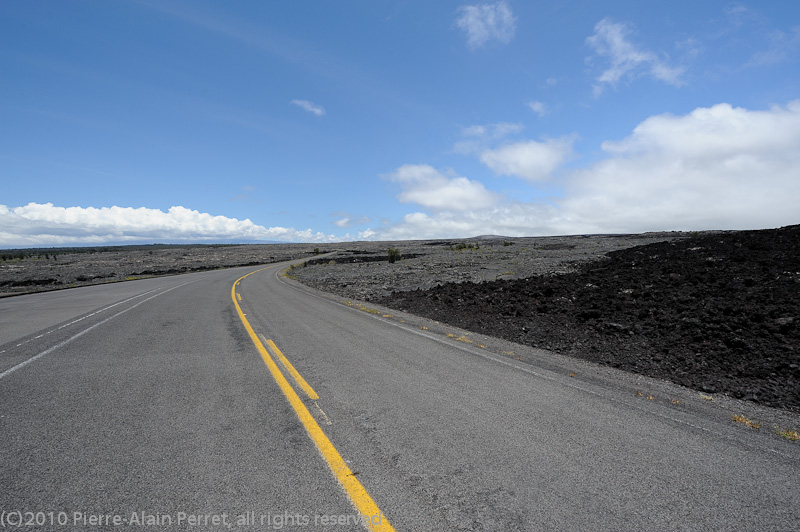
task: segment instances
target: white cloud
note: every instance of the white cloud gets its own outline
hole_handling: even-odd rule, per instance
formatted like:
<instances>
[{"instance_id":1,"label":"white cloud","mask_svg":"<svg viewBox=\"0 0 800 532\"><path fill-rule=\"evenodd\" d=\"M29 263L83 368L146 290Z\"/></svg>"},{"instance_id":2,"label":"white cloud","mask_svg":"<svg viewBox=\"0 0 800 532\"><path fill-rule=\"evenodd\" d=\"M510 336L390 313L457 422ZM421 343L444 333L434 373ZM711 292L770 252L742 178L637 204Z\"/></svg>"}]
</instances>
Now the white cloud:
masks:
<instances>
[{"instance_id":1,"label":"white cloud","mask_svg":"<svg viewBox=\"0 0 800 532\"><path fill-rule=\"evenodd\" d=\"M507 45L514 36L516 20L506 2L501 1L493 4L470 5L459 8L459 16L455 24L466 33L468 46L472 49L480 48L492 39Z\"/></svg>"},{"instance_id":2,"label":"white cloud","mask_svg":"<svg viewBox=\"0 0 800 532\"><path fill-rule=\"evenodd\" d=\"M754 12L742 4L734 3L735 4L730 4L724 8L724 12L732 25L737 28L745 24L746 22L751 21L757 18Z\"/></svg>"},{"instance_id":3,"label":"white cloud","mask_svg":"<svg viewBox=\"0 0 800 532\"><path fill-rule=\"evenodd\" d=\"M248 219L242 220L203 213L180 206L173 206L166 212L157 209L122 207L59 207L49 203L44 204L31 203L20 207L0 206L0 246L6 247L23 246L45 246L67 244L87 244L137 242L148 242L251 241L277 240L290 241L329 241L333 237L307 230L299 231L292 228L276 227L267 228L256 224Z\"/></svg>"},{"instance_id":4,"label":"white cloud","mask_svg":"<svg viewBox=\"0 0 800 532\"><path fill-rule=\"evenodd\" d=\"M404 190L397 196L399 201L403 203L415 203L435 211L462 211L487 208L495 204L501 198L497 194L489 191L479 182L458 176L446 176L429 165L404 165L386 177L392 181L399 183Z\"/></svg>"},{"instance_id":5,"label":"white cloud","mask_svg":"<svg viewBox=\"0 0 800 532\"><path fill-rule=\"evenodd\" d=\"M492 124L490 127L490 135L492 139L500 139L521 132L524 128L523 124L502 122L500 123Z\"/></svg>"},{"instance_id":6,"label":"white cloud","mask_svg":"<svg viewBox=\"0 0 800 532\"><path fill-rule=\"evenodd\" d=\"M754 54L745 66L768 66L781 63L796 55L797 50L800 49L800 26L794 26L789 34L780 30L773 30L767 33L767 48Z\"/></svg>"},{"instance_id":7,"label":"white cloud","mask_svg":"<svg viewBox=\"0 0 800 532\"><path fill-rule=\"evenodd\" d=\"M769 228L800 223L797 202L800 194L800 99L786 105L755 111L723 104L697 109L685 115L655 115L641 122L627 138L603 143L604 159L562 177L563 196L545 203L498 202L486 208L466 211L444 210L409 213L400 223L370 235L379 239L464 237L482 234L497 234L509 236L633 232L670 230L747 229ZM524 152L525 142L514 149Z\"/></svg>"},{"instance_id":8,"label":"white cloud","mask_svg":"<svg viewBox=\"0 0 800 532\"><path fill-rule=\"evenodd\" d=\"M359 239L431 238L499 234L507 236L631 232L658 230L753 229L800 223L797 205L800 190L800 100L762 110L750 110L723 103L681 115L662 114L645 118L628 136L602 143L603 158L576 170L565 170L562 166L571 155L575 137L515 143L476 153L490 169L529 180L534 193L540 180L559 170L558 178L548 182L548 190L559 186L559 196L527 203L511 200L488 190L478 181L426 165L405 165L386 177L400 187L399 201L416 205L398 224L369 228L357 233ZM121 207L66 207L32 203L21 207L0 206L0 247L171 241L253 241L272 240L316 242L337 240L334 236L282 227L265 227L249 221L213 215L175 206L165 212L157 209ZM370 222L351 213L336 213L339 227ZM492 135L492 127L483 126L474 135Z\"/></svg>"},{"instance_id":9,"label":"white cloud","mask_svg":"<svg viewBox=\"0 0 800 532\"><path fill-rule=\"evenodd\" d=\"M486 125L475 125L465 128L462 132L463 135L469 137L476 137L488 139L498 139L503 138L509 135L517 133L523 130L524 128L521 124L517 123L500 122Z\"/></svg>"},{"instance_id":10,"label":"white cloud","mask_svg":"<svg viewBox=\"0 0 800 532\"><path fill-rule=\"evenodd\" d=\"M596 55L607 59L610 64L597 78L594 87L594 95L600 95L607 86L616 87L620 81L628 81L643 75L648 75L653 78L675 86L680 86L684 84L682 78L683 68L671 66L654 53L646 49L638 47L627 38L633 30L626 24L614 22L610 18L605 18L596 24L594 34L586 39L587 44L593 49Z\"/></svg>"},{"instance_id":11,"label":"white cloud","mask_svg":"<svg viewBox=\"0 0 800 532\"><path fill-rule=\"evenodd\" d=\"M758 10L759 6L753 9L739 3L731 3L723 9L724 16L710 21L715 30L709 34L687 39L692 46L690 50L695 56L723 49L727 57L718 61L711 67L720 70L773 67L779 64L795 59L800 48L800 25L796 24L783 30L775 28L771 19Z\"/></svg>"},{"instance_id":12,"label":"white cloud","mask_svg":"<svg viewBox=\"0 0 800 532\"><path fill-rule=\"evenodd\" d=\"M566 234L569 230L566 225L562 226L554 225L559 220L555 207L547 205L536 205L517 203L509 203L482 210L459 212L440 212L431 214L416 212L406 215L401 222L382 231L373 237L384 240L427 239L465 237L492 234L507 236L524 236Z\"/></svg>"},{"instance_id":13,"label":"white cloud","mask_svg":"<svg viewBox=\"0 0 800 532\"><path fill-rule=\"evenodd\" d=\"M337 213L333 216L338 216L339 218L332 223L338 227L343 228L347 228L359 225L363 225L368 223L372 220L368 217L364 216L354 219L353 215L345 213Z\"/></svg>"},{"instance_id":14,"label":"white cloud","mask_svg":"<svg viewBox=\"0 0 800 532\"><path fill-rule=\"evenodd\" d=\"M660 115L651 117L639 124L630 136L618 142L605 142L602 147L610 157L573 175L563 208L584 226L611 231L662 229L763 228L800 222L797 205L800 192L800 100L783 107L775 107L766 111L752 111L722 103L709 108L699 108L684 116Z\"/></svg>"},{"instance_id":15,"label":"white cloud","mask_svg":"<svg viewBox=\"0 0 800 532\"><path fill-rule=\"evenodd\" d=\"M323 116L326 114L325 109L321 106L307 100L298 100L296 99L289 102L317 116Z\"/></svg>"},{"instance_id":16,"label":"white cloud","mask_svg":"<svg viewBox=\"0 0 800 532\"><path fill-rule=\"evenodd\" d=\"M462 135L466 140L459 141L453 146L456 153L468 154L481 152L486 149L489 144L520 132L524 129L523 124L515 123L502 122L498 123L483 125L472 125L462 130Z\"/></svg>"},{"instance_id":17,"label":"white cloud","mask_svg":"<svg viewBox=\"0 0 800 532\"><path fill-rule=\"evenodd\" d=\"M531 181L541 181L549 178L560 167L567 161L572 154L572 145L575 140L574 136L549 139L542 142L531 140L507 145L496 149L483 151L480 156L481 161L498 174L519 177Z\"/></svg>"},{"instance_id":18,"label":"white cloud","mask_svg":"<svg viewBox=\"0 0 800 532\"><path fill-rule=\"evenodd\" d=\"M462 131L462 135L468 137L482 137L486 135L487 131L485 126L481 125L474 125L466 128Z\"/></svg>"},{"instance_id":19,"label":"white cloud","mask_svg":"<svg viewBox=\"0 0 800 532\"><path fill-rule=\"evenodd\" d=\"M532 101L527 103L527 105L530 109L541 117L547 113L547 106L543 102L537 101Z\"/></svg>"}]
</instances>

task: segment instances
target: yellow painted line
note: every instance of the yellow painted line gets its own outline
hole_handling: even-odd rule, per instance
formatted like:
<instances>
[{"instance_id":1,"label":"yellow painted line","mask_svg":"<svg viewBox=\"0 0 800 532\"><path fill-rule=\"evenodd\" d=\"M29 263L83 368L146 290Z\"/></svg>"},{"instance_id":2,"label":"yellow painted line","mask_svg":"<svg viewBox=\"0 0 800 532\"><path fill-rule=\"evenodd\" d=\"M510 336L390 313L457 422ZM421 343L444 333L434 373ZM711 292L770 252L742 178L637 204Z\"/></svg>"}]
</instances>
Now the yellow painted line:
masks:
<instances>
[{"instance_id":1,"label":"yellow painted line","mask_svg":"<svg viewBox=\"0 0 800 532\"><path fill-rule=\"evenodd\" d=\"M350 469L280 370L249 323L235 297L235 287L243 278L268 268L262 268L239 278L233 286L231 292L232 299L240 319L274 379L287 399L315 445L359 513L362 517L362 523L370 530L376 532L394 532L393 528L385 516Z\"/></svg>"},{"instance_id":2,"label":"yellow painted line","mask_svg":"<svg viewBox=\"0 0 800 532\"><path fill-rule=\"evenodd\" d=\"M319 399L318 395L293 366L271 339L265 339L262 335L262 337L266 342L269 349L280 361L287 370L295 381L304 391L309 398L313 400Z\"/></svg>"},{"instance_id":3,"label":"yellow painted line","mask_svg":"<svg viewBox=\"0 0 800 532\"><path fill-rule=\"evenodd\" d=\"M236 295L239 301L241 302L242 300L242 298L240 294L238 292Z\"/></svg>"}]
</instances>

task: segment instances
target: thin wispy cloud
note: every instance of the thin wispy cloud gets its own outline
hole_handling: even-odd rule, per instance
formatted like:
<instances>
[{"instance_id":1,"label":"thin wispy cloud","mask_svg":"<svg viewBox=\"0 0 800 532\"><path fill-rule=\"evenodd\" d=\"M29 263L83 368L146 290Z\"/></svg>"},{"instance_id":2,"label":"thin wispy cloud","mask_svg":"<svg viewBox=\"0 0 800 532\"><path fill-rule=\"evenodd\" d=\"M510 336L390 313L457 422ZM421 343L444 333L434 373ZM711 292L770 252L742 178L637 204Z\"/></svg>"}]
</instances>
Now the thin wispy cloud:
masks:
<instances>
[{"instance_id":1,"label":"thin wispy cloud","mask_svg":"<svg viewBox=\"0 0 800 532\"><path fill-rule=\"evenodd\" d=\"M472 5L463 6L458 10L459 15L455 25L465 32L467 37L467 45L472 49L478 49L493 40L507 45L514 36L516 28L516 19L505 1L490 4Z\"/></svg>"},{"instance_id":2,"label":"thin wispy cloud","mask_svg":"<svg viewBox=\"0 0 800 532\"><path fill-rule=\"evenodd\" d=\"M795 56L800 49L800 24L788 32L777 30L770 31L767 35L767 42L764 50L755 52L745 66L768 66L781 63L793 56Z\"/></svg>"},{"instance_id":3,"label":"thin wispy cloud","mask_svg":"<svg viewBox=\"0 0 800 532\"><path fill-rule=\"evenodd\" d=\"M326 113L325 109L321 106L307 100L302 100L294 99L290 103L299 107L304 110L317 116L324 116Z\"/></svg>"},{"instance_id":4,"label":"thin wispy cloud","mask_svg":"<svg viewBox=\"0 0 800 532\"><path fill-rule=\"evenodd\" d=\"M616 88L621 82L629 82L641 76L647 76L674 86L680 86L684 84L682 77L684 72L683 68L670 65L664 58L653 52L632 42L629 37L633 32L632 26L606 18L595 24L594 33L586 39L586 43L594 51L594 55L588 58L589 63L602 62L606 63L604 69L596 79L594 86L594 95L599 96L608 87Z\"/></svg>"},{"instance_id":5,"label":"thin wispy cloud","mask_svg":"<svg viewBox=\"0 0 800 532\"><path fill-rule=\"evenodd\" d=\"M762 12L739 3L732 3L725 7L720 15L707 23L712 29L686 36L676 41L675 47L680 63L692 65L700 61L706 61L705 74L720 77L751 68L764 68L773 67L796 59L800 50L800 24L786 25L781 29Z\"/></svg>"},{"instance_id":6,"label":"thin wispy cloud","mask_svg":"<svg viewBox=\"0 0 800 532\"><path fill-rule=\"evenodd\" d=\"M201 28L213 34L223 37L267 56L272 56L324 80L326 84L354 92L365 90L398 106L413 107L418 104L405 92L399 90L369 69L362 68L342 55L334 53L329 47L315 44L314 39L301 39L290 31L284 31L276 26L267 26L266 31L262 21L236 16L238 10L225 3L204 5L194 2L182 3L142 0L141 4L187 23Z\"/></svg>"},{"instance_id":7,"label":"thin wispy cloud","mask_svg":"<svg viewBox=\"0 0 800 532\"><path fill-rule=\"evenodd\" d=\"M540 117L546 115L548 110L546 105L542 102L538 101L531 101L526 104L530 109Z\"/></svg>"},{"instance_id":8,"label":"thin wispy cloud","mask_svg":"<svg viewBox=\"0 0 800 532\"><path fill-rule=\"evenodd\" d=\"M734 3L724 9L724 17L718 23L718 29L707 38L712 41L723 41L726 48L731 50L735 49L739 58L744 60L738 65L745 68L774 66L796 58L800 49L800 25L797 24L780 29L761 12L739 3ZM787 16L787 21L792 19Z\"/></svg>"},{"instance_id":9,"label":"thin wispy cloud","mask_svg":"<svg viewBox=\"0 0 800 532\"><path fill-rule=\"evenodd\" d=\"M499 123L480 125L474 125L467 127L462 130L462 135L463 139L455 144L453 152L465 154L479 153L498 141L521 132L524 128L523 124L517 123L499 122Z\"/></svg>"},{"instance_id":10,"label":"thin wispy cloud","mask_svg":"<svg viewBox=\"0 0 800 532\"><path fill-rule=\"evenodd\" d=\"M467 137L473 137L493 139L501 139L513 134L521 132L524 128L523 124L517 123L500 122L486 125L473 125L466 128L461 133Z\"/></svg>"},{"instance_id":11,"label":"thin wispy cloud","mask_svg":"<svg viewBox=\"0 0 800 532\"><path fill-rule=\"evenodd\" d=\"M348 228L361 225L367 224L372 221L370 218L365 216L355 217L353 215L345 213L337 213L337 219L332 223L340 228Z\"/></svg>"},{"instance_id":12,"label":"thin wispy cloud","mask_svg":"<svg viewBox=\"0 0 800 532\"><path fill-rule=\"evenodd\" d=\"M757 17L756 13L742 4L738 3L732 3L725 7L723 11L732 26L738 28L751 21L755 20Z\"/></svg>"}]
</instances>

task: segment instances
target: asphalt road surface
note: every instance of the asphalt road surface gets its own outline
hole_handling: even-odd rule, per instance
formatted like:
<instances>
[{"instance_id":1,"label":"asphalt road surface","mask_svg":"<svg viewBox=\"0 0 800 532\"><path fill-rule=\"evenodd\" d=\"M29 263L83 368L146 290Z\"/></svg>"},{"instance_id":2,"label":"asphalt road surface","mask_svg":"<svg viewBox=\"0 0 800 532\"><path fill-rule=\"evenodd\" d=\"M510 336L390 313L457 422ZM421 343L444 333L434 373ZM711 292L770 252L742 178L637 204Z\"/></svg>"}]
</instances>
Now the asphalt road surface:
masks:
<instances>
[{"instance_id":1,"label":"asphalt road surface","mask_svg":"<svg viewBox=\"0 0 800 532\"><path fill-rule=\"evenodd\" d=\"M0 529L45 530L379 530L720 530L794 530L800 520L800 445L735 423L715 405L677 404L633 395L632 386L645 382L575 362L578 374L571 377L562 359L541 353L541 363L525 364L468 336L446 336L417 320L351 304L297 285L279 275L280 264L200 273L0 299Z\"/></svg>"}]
</instances>

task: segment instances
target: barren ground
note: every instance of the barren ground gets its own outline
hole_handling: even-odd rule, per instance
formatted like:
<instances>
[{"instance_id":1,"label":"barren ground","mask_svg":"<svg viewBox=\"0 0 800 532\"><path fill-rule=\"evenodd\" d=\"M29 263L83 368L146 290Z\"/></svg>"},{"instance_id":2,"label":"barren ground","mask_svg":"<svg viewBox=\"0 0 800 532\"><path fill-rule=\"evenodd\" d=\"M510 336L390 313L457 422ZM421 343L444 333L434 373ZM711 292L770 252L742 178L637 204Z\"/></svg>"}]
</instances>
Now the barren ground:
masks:
<instances>
[{"instance_id":1,"label":"barren ground","mask_svg":"<svg viewBox=\"0 0 800 532\"><path fill-rule=\"evenodd\" d=\"M0 263L0 296L51 290L149 277L230 267L270 263L313 255L314 245L297 244L293 245L194 245L190 246L170 245L116 246L75 248L53 248L30 250L0 250L3 259Z\"/></svg>"},{"instance_id":2,"label":"barren ground","mask_svg":"<svg viewBox=\"0 0 800 532\"><path fill-rule=\"evenodd\" d=\"M150 276L308 258L304 266L293 268L291 275L307 285L348 298L377 303L480 333L667 380L708 393L720 393L766 405L800 412L800 226L760 231L520 238L484 237L469 240L216 246L146 246L99 248L93 253L37 250L32 257L0 261L0 296ZM315 254L337 250L337 255L318 259ZM389 249L396 249L400 259L390 263Z\"/></svg>"},{"instance_id":3,"label":"barren ground","mask_svg":"<svg viewBox=\"0 0 800 532\"><path fill-rule=\"evenodd\" d=\"M342 295L368 300L479 333L674 382L707 393L721 393L769 406L800 411L800 225L776 230L682 234L666 234L491 240L474 240L479 249L450 250L455 243L426 243L400 250L411 258L389 264L387 252L368 254L355 249L336 258L336 264L325 263L296 269L299 281Z\"/></svg>"}]
</instances>

